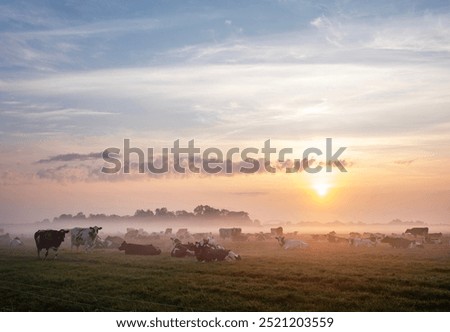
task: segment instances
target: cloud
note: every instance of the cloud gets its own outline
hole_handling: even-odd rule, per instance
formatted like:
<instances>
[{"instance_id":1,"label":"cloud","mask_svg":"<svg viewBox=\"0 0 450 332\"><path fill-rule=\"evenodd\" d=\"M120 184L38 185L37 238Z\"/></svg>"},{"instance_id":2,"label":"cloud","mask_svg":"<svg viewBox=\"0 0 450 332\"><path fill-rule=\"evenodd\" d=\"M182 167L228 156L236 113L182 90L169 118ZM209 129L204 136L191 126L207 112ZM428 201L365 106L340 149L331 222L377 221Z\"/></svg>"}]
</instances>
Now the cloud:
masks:
<instances>
[{"instance_id":1,"label":"cloud","mask_svg":"<svg viewBox=\"0 0 450 332\"><path fill-rule=\"evenodd\" d=\"M111 168L112 164L104 162L102 158L102 153L96 153L82 154L74 153L54 156L47 159L38 160L37 164L64 163L60 165L38 169L35 174L36 178L51 180L59 182L93 182L98 181L102 182L133 181L147 179L182 179L193 178L245 176L255 176L269 173L265 165L265 160L262 158L250 160L238 160L234 161L222 159L204 159L197 155L193 160L181 155L178 166L184 168L185 173L181 173L176 170L174 159L171 154L167 161L160 155L154 156L152 162L153 168L162 169L162 164L167 165L167 170L162 173L156 173L148 168L148 161L141 163L131 160L128 165L129 173L124 173L125 164L123 158L119 158L121 165L119 172L111 174L101 172L103 167ZM314 159L306 160L295 160L288 159L284 161L272 160L269 165L275 173L302 173L307 165L313 167L325 164ZM344 161L340 162L346 167L351 167L352 163ZM213 168L218 170L212 172L207 170ZM196 167L198 171L192 171Z\"/></svg>"},{"instance_id":2,"label":"cloud","mask_svg":"<svg viewBox=\"0 0 450 332\"><path fill-rule=\"evenodd\" d=\"M404 165L408 166L417 160L415 159L411 159L407 160L397 160L393 162L400 165Z\"/></svg>"},{"instance_id":3,"label":"cloud","mask_svg":"<svg viewBox=\"0 0 450 332\"><path fill-rule=\"evenodd\" d=\"M36 162L39 163L37 164L56 162L80 161L102 159L102 153L95 153L83 154L75 153L71 153L69 154L62 154L50 157L46 159L42 159Z\"/></svg>"},{"instance_id":4,"label":"cloud","mask_svg":"<svg viewBox=\"0 0 450 332\"><path fill-rule=\"evenodd\" d=\"M379 150L390 148L404 149L420 129L422 136L418 148L440 148L450 137L448 111L450 100L448 95L450 59L446 55L450 17L446 12L422 15L419 11L403 15L400 10L387 18L354 10L351 15L339 15L334 8L308 16L300 27L275 33L250 34L223 38L213 42L203 39L171 45L170 49L156 48L151 63L137 59L134 66L112 63L83 67L78 62L56 73L5 76L0 79L0 93L14 101L36 105L35 109L27 109L23 105L1 104L0 129L3 133L64 132L72 139L86 135L104 138L126 134L130 137L151 137L163 141L183 137L193 137L217 144L234 145L269 137L301 144L304 140L334 137L350 142L359 149ZM79 42L104 33L112 21L61 27L58 22L51 23L50 42L55 38L66 39L62 54L76 53ZM141 21L126 20L116 23L122 31L137 29ZM223 27L225 20L240 23L235 17L225 16L215 22ZM43 28L30 36L39 39L45 32ZM8 33L9 37L26 38L20 33ZM113 35L122 33L113 29ZM28 62L34 62L31 53Z\"/></svg>"},{"instance_id":5,"label":"cloud","mask_svg":"<svg viewBox=\"0 0 450 332\"><path fill-rule=\"evenodd\" d=\"M112 112L98 111L86 109L65 108L65 109L48 110L38 111L15 110L5 111L1 112L3 115L29 119L31 120L40 119L45 119L43 120L51 119L52 121L57 120L67 119L71 117L90 116L105 116L112 115L116 114Z\"/></svg>"}]
</instances>

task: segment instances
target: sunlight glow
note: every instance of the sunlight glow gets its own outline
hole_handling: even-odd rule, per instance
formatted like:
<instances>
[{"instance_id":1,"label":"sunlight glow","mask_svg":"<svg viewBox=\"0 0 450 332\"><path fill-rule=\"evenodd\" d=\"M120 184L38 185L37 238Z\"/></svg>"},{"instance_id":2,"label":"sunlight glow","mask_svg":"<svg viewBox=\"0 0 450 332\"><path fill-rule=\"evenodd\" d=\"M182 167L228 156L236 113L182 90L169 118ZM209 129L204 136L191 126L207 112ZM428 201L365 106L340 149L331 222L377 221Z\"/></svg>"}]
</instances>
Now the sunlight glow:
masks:
<instances>
[{"instance_id":1,"label":"sunlight glow","mask_svg":"<svg viewBox=\"0 0 450 332\"><path fill-rule=\"evenodd\" d=\"M330 189L328 184L320 183L321 184L317 184L313 187L316 192L320 197L325 197L329 190Z\"/></svg>"}]
</instances>

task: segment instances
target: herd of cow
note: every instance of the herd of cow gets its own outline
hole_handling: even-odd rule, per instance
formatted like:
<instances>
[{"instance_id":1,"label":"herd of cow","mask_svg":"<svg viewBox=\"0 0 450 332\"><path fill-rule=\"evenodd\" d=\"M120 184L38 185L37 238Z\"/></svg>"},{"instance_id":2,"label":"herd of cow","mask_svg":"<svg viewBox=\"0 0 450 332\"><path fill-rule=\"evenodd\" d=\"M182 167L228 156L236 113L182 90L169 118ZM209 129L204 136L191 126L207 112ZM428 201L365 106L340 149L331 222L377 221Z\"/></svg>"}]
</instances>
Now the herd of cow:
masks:
<instances>
[{"instance_id":1,"label":"herd of cow","mask_svg":"<svg viewBox=\"0 0 450 332\"><path fill-rule=\"evenodd\" d=\"M86 251L91 250L96 245L98 238L98 231L103 228L95 226L87 228L74 228L70 230L40 230L35 233L34 237L36 244L39 259L42 249L46 249L44 259L46 259L51 248L55 251L55 259L58 255L58 250L61 244L64 240L66 234L70 232L71 240L71 248L76 247L84 246ZM171 257L180 257L195 256L198 261L205 262L229 260L240 260L241 256L214 243L209 239L205 239L201 242L189 243L184 244L178 239L172 238L174 246L171 252ZM134 244L123 241L117 249L124 251L126 255L157 255L161 254L161 249L151 244Z\"/></svg>"},{"instance_id":2,"label":"herd of cow","mask_svg":"<svg viewBox=\"0 0 450 332\"><path fill-rule=\"evenodd\" d=\"M34 235L38 256L41 257L41 251L45 249L44 260L48 255L50 249L54 250L56 259L58 255L58 250L65 238L66 234L70 232L71 248L84 247L85 251L89 251L100 245L124 251L126 255L161 255L161 249L151 244L127 243L123 238L108 236L103 242L97 234L103 228L95 226L86 228L76 227L70 230L38 230ZM380 243L386 243L395 248L424 248L424 243L435 244L442 243L443 233L429 233L428 227L416 227L406 230L404 234L387 236L380 233L361 233L351 232L348 237L338 236L334 231L324 235L316 234L310 236L313 241L323 240L334 243L347 243L351 246L356 247L364 246L369 247L375 246ZM205 262L229 260L241 260L240 255L217 244L211 233L199 233L202 239L192 237L186 229L182 229L177 232L176 237L170 237L174 246L170 253L172 257L195 257L198 261ZM277 240L279 245L285 249L308 248L309 244L300 239L296 238L296 232L290 234L292 238L287 239L284 235L282 227L272 228L269 237ZM218 233L221 239L230 239L234 241L248 240L249 236L242 234L241 228L221 228ZM0 235L0 245L9 242L10 247L24 245L18 237L11 239L8 234ZM146 233L141 230L128 229L125 239L142 239ZM264 233L256 234L257 241L268 238ZM194 238L193 242L184 243L178 238L185 239ZM164 234L166 237L171 235L172 229L168 228Z\"/></svg>"}]
</instances>

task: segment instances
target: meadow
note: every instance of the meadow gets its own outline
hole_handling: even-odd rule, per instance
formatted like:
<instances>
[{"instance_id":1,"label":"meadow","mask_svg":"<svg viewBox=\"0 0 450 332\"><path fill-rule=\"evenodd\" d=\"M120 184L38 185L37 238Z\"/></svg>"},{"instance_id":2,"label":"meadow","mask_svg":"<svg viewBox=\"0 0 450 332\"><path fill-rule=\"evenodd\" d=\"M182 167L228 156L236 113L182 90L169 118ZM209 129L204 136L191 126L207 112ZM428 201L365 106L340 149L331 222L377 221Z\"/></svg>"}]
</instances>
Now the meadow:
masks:
<instances>
[{"instance_id":1,"label":"meadow","mask_svg":"<svg viewBox=\"0 0 450 332\"><path fill-rule=\"evenodd\" d=\"M201 263L192 258L172 258L169 253L170 243L160 243L163 253L159 256L125 256L123 252L112 249L97 249L90 253L71 251L66 245L61 247L58 259L43 261L38 259L32 243L18 249L0 248L0 266L1 284L0 311L7 311L450 311L450 247L446 245L428 245L423 249L394 249L382 244L374 248L352 248L347 245L322 242L311 242L310 248L286 251L279 247L274 240L245 242L225 242L225 246L242 255L242 261Z\"/></svg>"}]
</instances>

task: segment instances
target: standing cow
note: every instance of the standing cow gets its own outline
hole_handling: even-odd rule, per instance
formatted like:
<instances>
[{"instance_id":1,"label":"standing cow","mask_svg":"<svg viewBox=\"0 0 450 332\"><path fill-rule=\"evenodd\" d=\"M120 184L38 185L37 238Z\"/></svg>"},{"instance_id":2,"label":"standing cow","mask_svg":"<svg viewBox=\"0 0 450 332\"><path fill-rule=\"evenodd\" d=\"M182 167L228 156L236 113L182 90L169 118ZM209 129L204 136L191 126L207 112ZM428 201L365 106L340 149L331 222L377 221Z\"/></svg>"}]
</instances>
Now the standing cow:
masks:
<instances>
[{"instance_id":1,"label":"standing cow","mask_svg":"<svg viewBox=\"0 0 450 332\"><path fill-rule=\"evenodd\" d=\"M55 255L54 259L56 259L58 255L58 249L65 238L65 234L69 232L69 230L60 229L62 230L39 230L34 234L34 238L36 243L38 256L40 259L40 252L42 249L46 249L44 260L47 258L49 249L51 248L55 251Z\"/></svg>"},{"instance_id":2,"label":"standing cow","mask_svg":"<svg viewBox=\"0 0 450 332\"><path fill-rule=\"evenodd\" d=\"M428 235L429 229L428 227L414 227L410 229L407 229L405 232L405 234L410 234L414 236L426 236Z\"/></svg>"},{"instance_id":3,"label":"standing cow","mask_svg":"<svg viewBox=\"0 0 450 332\"><path fill-rule=\"evenodd\" d=\"M83 228L76 227L71 230L71 250L75 245L78 251L79 245L84 245L85 251L92 250L95 245L98 235L98 231L102 229L102 227L93 226L95 227Z\"/></svg>"},{"instance_id":4,"label":"standing cow","mask_svg":"<svg viewBox=\"0 0 450 332\"><path fill-rule=\"evenodd\" d=\"M387 236L381 240L382 243L386 243L390 244L393 248L409 248L413 242L407 239L403 238L391 237Z\"/></svg>"}]
</instances>

